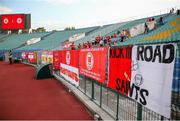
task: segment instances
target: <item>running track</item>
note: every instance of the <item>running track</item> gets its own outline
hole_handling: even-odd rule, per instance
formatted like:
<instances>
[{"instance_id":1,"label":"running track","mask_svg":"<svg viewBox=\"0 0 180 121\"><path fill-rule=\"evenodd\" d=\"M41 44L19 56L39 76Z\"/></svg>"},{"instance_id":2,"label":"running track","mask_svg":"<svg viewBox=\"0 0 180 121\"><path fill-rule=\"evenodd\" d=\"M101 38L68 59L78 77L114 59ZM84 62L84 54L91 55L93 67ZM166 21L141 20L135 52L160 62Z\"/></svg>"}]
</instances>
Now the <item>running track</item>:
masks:
<instances>
[{"instance_id":1,"label":"running track","mask_svg":"<svg viewBox=\"0 0 180 121\"><path fill-rule=\"evenodd\" d=\"M9 65L8 63L0 62L0 119L7 119L12 120L10 119L22 120L20 119L29 120L34 120L32 119L41 120L56 120L54 119L63 120L91 120L93 119L91 115L87 110L83 104L71 93L68 92L68 91L61 83L54 79L36 80L34 79L35 71L34 67L29 66L22 64L17 64Z\"/></svg>"}]
</instances>

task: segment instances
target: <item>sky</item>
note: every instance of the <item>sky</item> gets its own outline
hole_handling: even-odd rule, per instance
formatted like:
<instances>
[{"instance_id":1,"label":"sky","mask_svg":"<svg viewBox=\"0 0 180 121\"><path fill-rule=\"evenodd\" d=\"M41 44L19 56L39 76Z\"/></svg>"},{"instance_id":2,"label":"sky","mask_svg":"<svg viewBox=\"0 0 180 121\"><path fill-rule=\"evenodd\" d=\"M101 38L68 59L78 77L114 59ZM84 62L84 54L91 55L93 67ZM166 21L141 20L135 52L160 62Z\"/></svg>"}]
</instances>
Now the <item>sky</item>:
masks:
<instances>
[{"instance_id":1,"label":"sky","mask_svg":"<svg viewBox=\"0 0 180 121\"><path fill-rule=\"evenodd\" d=\"M19 13L24 13L31 14L31 28L45 27L48 31L53 30L61 30L67 27L73 26L76 28L81 28L93 26L103 26L101 25L116 23L125 21L144 17L169 12L170 8L174 7L175 8L180 8L180 0L0 0L0 14Z\"/></svg>"}]
</instances>

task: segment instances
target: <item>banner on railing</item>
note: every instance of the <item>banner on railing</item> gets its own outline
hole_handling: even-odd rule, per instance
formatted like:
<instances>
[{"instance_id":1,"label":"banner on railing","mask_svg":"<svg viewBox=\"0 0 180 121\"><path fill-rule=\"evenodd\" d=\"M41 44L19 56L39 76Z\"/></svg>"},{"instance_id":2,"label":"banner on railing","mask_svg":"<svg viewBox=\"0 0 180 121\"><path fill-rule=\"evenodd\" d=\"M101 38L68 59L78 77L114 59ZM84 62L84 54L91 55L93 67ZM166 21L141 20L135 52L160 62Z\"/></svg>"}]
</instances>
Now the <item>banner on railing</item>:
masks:
<instances>
[{"instance_id":1,"label":"banner on railing","mask_svg":"<svg viewBox=\"0 0 180 121\"><path fill-rule=\"evenodd\" d=\"M168 118L170 118L171 97L172 83L173 77L173 73L175 58L176 48L176 44L159 44L157 45L146 45L134 46L132 50L132 63L133 61L132 68L131 89L129 96L150 109Z\"/></svg>"},{"instance_id":2,"label":"banner on railing","mask_svg":"<svg viewBox=\"0 0 180 121\"><path fill-rule=\"evenodd\" d=\"M60 51L53 51L53 65L54 69L60 69Z\"/></svg>"},{"instance_id":3,"label":"banner on railing","mask_svg":"<svg viewBox=\"0 0 180 121\"><path fill-rule=\"evenodd\" d=\"M27 60L28 58L28 53L26 52L22 52L21 57L23 58L21 59Z\"/></svg>"},{"instance_id":4,"label":"banner on railing","mask_svg":"<svg viewBox=\"0 0 180 121\"><path fill-rule=\"evenodd\" d=\"M68 81L76 86L79 86L79 71L78 67L79 57L79 51L77 50L73 50L69 51L63 50L65 51L60 51L60 74Z\"/></svg>"},{"instance_id":5,"label":"banner on railing","mask_svg":"<svg viewBox=\"0 0 180 121\"><path fill-rule=\"evenodd\" d=\"M130 46L124 47L114 47L110 49L109 68L109 76L108 87L109 87L128 96L148 108L170 119L171 96L172 85L174 65L175 59L176 48L176 44L169 44L144 45L135 46L131 47Z\"/></svg>"},{"instance_id":6,"label":"banner on railing","mask_svg":"<svg viewBox=\"0 0 180 121\"><path fill-rule=\"evenodd\" d=\"M46 64L51 63L52 65L53 61L53 52L51 51L42 51L41 57L42 63L42 64Z\"/></svg>"},{"instance_id":7,"label":"banner on railing","mask_svg":"<svg viewBox=\"0 0 180 121\"><path fill-rule=\"evenodd\" d=\"M110 49L109 67L109 76L108 87L109 87L125 94L128 95L129 90L130 86L131 74L131 60L132 46L129 46L125 47L114 47Z\"/></svg>"},{"instance_id":8,"label":"banner on railing","mask_svg":"<svg viewBox=\"0 0 180 121\"><path fill-rule=\"evenodd\" d=\"M47 63L53 64L53 51L48 51L47 54Z\"/></svg>"},{"instance_id":9,"label":"banner on railing","mask_svg":"<svg viewBox=\"0 0 180 121\"><path fill-rule=\"evenodd\" d=\"M28 52L28 61L31 63L37 63L37 56L36 52Z\"/></svg>"},{"instance_id":10,"label":"banner on railing","mask_svg":"<svg viewBox=\"0 0 180 121\"><path fill-rule=\"evenodd\" d=\"M87 76L101 83L104 83L106 79L107 60L108 48L106 47L98 47L100 48L96 48L84 49L80 50L79 57L79 62L80 74Z\"/></svg>"},{"instance_id":11,"label":"banner on railing","mask_svg":"<svg viewBox=\"0 0 180 121\"><path fill-rule=\"evenodd\" d=\"M41 58L41 63L43 64L47 64L47 53L46 55L47 51L42 51Z\"/></svg>"}]
</instances>

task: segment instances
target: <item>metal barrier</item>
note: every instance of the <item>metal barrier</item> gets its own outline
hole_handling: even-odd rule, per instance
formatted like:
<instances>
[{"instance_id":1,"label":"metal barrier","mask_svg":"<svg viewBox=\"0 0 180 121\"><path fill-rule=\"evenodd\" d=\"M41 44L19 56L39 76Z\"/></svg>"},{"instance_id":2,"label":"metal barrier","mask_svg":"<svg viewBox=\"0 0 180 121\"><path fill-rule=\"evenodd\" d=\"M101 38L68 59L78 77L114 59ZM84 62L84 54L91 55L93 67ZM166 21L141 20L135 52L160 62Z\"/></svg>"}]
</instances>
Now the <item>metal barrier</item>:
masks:
<instances>
[{"instance_id":1,"label":"metal barrier","mask_svg":"<svg viewBox=\"0 0 180 121\"><path fill-rule=\"evenodd\" d=\"M100 84L93 80L89 78L82 75L80 75L80 84L79 89L86 95L99 106L112 116L117 120L168 120L168 119L144 107L138 103L124 95L106 87L105 85ZM174 117L171 118L174 119L178 119L180 118ZM180 101L180 98L179 99Z\"/></svg>"}]
</instances>

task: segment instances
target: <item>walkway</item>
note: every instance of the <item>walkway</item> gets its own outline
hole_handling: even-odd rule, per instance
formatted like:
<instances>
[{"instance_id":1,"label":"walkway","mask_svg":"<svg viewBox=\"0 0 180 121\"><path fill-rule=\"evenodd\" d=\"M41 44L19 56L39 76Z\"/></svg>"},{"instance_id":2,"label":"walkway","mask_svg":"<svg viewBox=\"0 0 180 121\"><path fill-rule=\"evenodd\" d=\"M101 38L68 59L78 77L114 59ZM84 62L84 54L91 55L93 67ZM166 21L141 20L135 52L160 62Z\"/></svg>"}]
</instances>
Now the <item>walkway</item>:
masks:
<instances>
[{"instance_id":1,"label":"walkway","mask_svg":"<svg viewBox=\"0 0 180 121\"><path fill-rule=\"evenodd\" d=\"M34 78L35 73L35 69L33 67L22 64L16 64L10 65L6 63L2 62L0 62L0 119L14 119L18 120L22 119L27 120L34 120L32 119L41 120L56 120L54 119L63 120L91 120L93 119L91 115L86 109L84 105L71 93L68 92L68 91L61 83L54 79L36 80Z\"/></svg>"}]
</instances>

